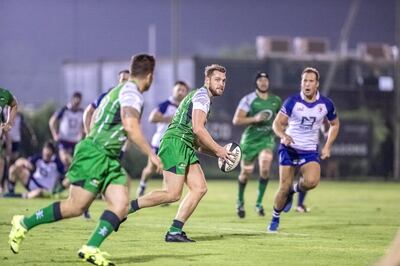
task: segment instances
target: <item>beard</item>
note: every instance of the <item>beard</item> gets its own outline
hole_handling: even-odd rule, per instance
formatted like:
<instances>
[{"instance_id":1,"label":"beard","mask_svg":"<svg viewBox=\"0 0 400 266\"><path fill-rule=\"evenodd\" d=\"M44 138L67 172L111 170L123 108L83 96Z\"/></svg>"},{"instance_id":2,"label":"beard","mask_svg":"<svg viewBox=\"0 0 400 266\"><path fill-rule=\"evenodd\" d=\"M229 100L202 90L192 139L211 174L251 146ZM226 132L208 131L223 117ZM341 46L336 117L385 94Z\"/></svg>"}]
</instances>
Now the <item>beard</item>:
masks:
<instances>
[{"instance_id":1,"label":"beard","mask_svg":"<svg viewBox=\"0 0 400 266\"><path fill-rule=\"evenodd\" d=\"M211 87L209 89L212 95L215 96L220 96L222 95L224 91L223 88L219 87L215 88Z\"/></svg>"},{"instance_id":2,"label":"beard","mask_svg":"<svg viewBox=\"0 0 400 266\"><path fill-rule=\"evenodd\" d=\"M260 92L261 93L267 93L269 89L266 85L265 87L260 87L262 88L256 87L256 90Z\"/></svg>"}]
</instances>

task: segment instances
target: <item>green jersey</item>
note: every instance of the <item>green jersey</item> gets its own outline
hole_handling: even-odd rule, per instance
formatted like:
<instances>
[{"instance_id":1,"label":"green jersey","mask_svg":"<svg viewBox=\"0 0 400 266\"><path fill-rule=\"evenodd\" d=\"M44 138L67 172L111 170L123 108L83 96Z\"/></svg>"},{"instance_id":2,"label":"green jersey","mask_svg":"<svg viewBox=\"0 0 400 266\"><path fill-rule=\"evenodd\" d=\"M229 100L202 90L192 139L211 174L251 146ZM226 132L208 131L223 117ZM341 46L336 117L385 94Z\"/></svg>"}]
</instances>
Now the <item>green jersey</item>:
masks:
<instances>
[{"instance_id":1,"label":"green jersey","mask_svg":"<svg viewBox=\"0 0 400 266\"><path fill-rule=\"evenodd\" d=\"M193 133L192 122L192 110L199 109L205 112L208 117L210 110L210 98L208 94L208 88L202 87L191 92L186 96L180 104L170 124L163 137L163 139L172 138L178 138L191 148L196 150L196 142L197 142L195 134Z\"/></svg>"},{"instance_id":2,"label":"green jersey","mask_svg":"<svg viewBox=\"0 0 400 266\"><path fill-rule=\"evenodd\" d=\"M123 127L120 112L120 108L127 106L134 108L141 114L142 113L144 100L136 85L132 82L127 82L122 84L121 84L111 90L102 100L94 115L94 124L88 136L88 138L92 139L94 143L105 150L107 155L116 158L119 156L122 146L127 138L127 134Z\"/></svg>"},{"instance_id":3,"label":"green jersey","mask_svg":"<svg viewBox=\"0 0 400 266\"><path fill-rule=\"evenodd\" d=\"M267 119L262 122L248 125L245 130L242 136L241 143L253 143L262 141L266 139L269 135L273 134L272 128L272 124L275 117L277 113L280 109L282 103L281 98L277 96L270 93L268 94L268 98L265 100L259 97L256 92L251 92L253 93L248 94L242 98L238 106L238 108L246 112L248 117L253 117L261 112L265 112L267 115Z\"/></svg>"}]
</instances>

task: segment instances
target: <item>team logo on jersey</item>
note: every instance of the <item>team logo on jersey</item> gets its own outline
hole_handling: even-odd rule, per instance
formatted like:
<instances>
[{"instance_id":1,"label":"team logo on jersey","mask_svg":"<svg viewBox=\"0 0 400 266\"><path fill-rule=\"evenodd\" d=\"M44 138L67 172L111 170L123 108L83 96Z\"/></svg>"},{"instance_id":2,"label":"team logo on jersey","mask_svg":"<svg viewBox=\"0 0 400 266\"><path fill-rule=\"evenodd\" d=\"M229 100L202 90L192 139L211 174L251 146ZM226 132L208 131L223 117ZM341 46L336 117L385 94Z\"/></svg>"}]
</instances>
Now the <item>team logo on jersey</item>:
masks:
<instances>
[{"instance_id":1,"label":"team logo on jersey","mask_svg":"<svg viewBox=\"0 0 400 266\"><path fill-rule=\"evenodd\" d=\"M268 121L271 120L273 116L273 112L270 110L265 110L258 112L261 113L265 113L266 115L266 120L264 121Z\"/></svg>"},{"instance_id":2,"label":"team logo on jersey","mask_svg":"<svg viewBox=\"0 0 400 266\"><path fill-rule=\"evenodd\" d=\"M91 185L97 188L99 184L99 181L96 179L92 179L90 182Z\"/></svg>"},{"instance_id":3,"label":"team logo on jersey","mask_svg":"<svg viewBox=\"0 0 400 266\"><path fill-rule=\"evenodd\" d=\"M309 117L303 116L301 120L301 123L300 128L306 130L312 130L313 126L316 121L316 117L311 116Z\"/></svg>"}]
</instances>

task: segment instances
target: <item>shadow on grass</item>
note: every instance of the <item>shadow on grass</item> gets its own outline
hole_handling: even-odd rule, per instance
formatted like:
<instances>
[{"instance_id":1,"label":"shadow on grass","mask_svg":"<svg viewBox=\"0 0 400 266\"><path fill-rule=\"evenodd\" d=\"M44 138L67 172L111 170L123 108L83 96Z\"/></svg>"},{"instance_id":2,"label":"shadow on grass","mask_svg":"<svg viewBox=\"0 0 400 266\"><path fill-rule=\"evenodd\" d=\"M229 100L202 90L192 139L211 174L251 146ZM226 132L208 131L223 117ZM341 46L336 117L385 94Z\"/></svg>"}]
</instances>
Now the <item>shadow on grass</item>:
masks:
<instances>
[{"instance_id":1,"label":"shadow on grass","mask_svg":"<svg viewBox=\"0 0 400 266\"><path fill-rule=\"evenodd\" d=\"M193 260L193 258L197 257L201 257L213 255L220 255L218 254L213 254L207 253L209 254L187 254L183 255L173 254L161 254L151 255L133 256L116 258L112 261L115 261L117 265L120 263L140 263L149 262L158 259L164 259L169 258L178 260L182 260L182 261L186 259Z\"/></svg>"},{"instance_id":2,"label":"shadow on grass","mask_svg":"<svg viewBox=\"0 0 400 266\"><path fill-rule=\"evenodd\" d=\"M230 238L240 238L245 237L258 236L263 234L263 232L259 232L261 233L236 233L226 234L228 233L213 235L207 235L203 236L193 237L194 240L199 241L209 241L224 240Z\"/></svg>"}]
</instances>

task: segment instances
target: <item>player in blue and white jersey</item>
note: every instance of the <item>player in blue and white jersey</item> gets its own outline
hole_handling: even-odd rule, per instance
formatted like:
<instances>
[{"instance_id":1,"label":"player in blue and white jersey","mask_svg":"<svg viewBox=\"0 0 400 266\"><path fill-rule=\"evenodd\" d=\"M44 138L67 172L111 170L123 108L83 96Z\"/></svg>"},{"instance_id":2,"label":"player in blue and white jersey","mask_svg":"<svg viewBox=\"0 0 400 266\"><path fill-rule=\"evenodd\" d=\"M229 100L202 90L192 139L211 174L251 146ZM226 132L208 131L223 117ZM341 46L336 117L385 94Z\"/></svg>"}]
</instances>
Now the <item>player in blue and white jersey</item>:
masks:
<instances>
[{"instance_id":1,"label":"player in blue and white jersey","mask_svg":"<svg viewBox=\"0 0 400 266\"><path fill-rule=\"evenodd\" d=\"M80 106L82 99L82 94L79 92L75 92L72 96L71 100L68 104L52 115L49 121L49 125L52 136L54 141L58 142L59 156L65 167L67 169L71 163L72 159L72 155L74 150L75 145L82 139L83 135L83 111Z\"/></svg>"},{"instance_id":2,"label":"player in blue and white jersey","mask_svg":"<svg viewBox=\"0 0 400 266\"><path fill-rule=\"evenodd\" d=\"M42 148L42 153L34 155L26 159L22 158L17 159L15 163L10 166L9 177L9 192L3 196L7 197L16 197L33 198L41 196L44 193L52 193L56 185L64 176L64 166L56 154L54 145L47 141ZM23 194L14 194L14 188L17 181L22 183L28 192Z\"/></svg>"},{"instance_id":3,"label":"player in blue and white jersey","mask_svg":"<svg viewBox=\"0 0 400 266\"><path fill-rule=\"evenodd\" d=\"M180 103L187 94L189 90L189 86L183 81L177 81L174 85L172 95L166 100L162 102L154 109L152 111L149 116L149 121L156 124L156 131L152 138L151 143L153 150L157 155L159 148L161 139L168 127ZM139 186L136 192L138 197L144 195L147 185L147 181L151 175L153 175L156 171L155 167L149 159L146 166L142 172Z\"/></svg>"},{"instance_id":4,"label":"player in blue and white jersey","mask_svg":"<svg viewBox=\"0 0 400 266\"><path fill-rule=\"evenodd\" d=\"M294 193L302 191L307 191L316 187L320 180L320 159L326 159L330 157L331 147L339 132L339 120L333 102L328 98L321 95L318 90L319 82L319 72L314 68L307 67L303 71L301 77L301 92L287 99L281 108L273 123L273 129L276 135L282 140L279 149L279 164L280 182L278 190L275 197L273 211L272 220L268 228L268 232L277 232L279 225L281 211L287 212L290 210ZM325 144L321 150L320 155L318 150L319 136L319 131L325 117L328 119L330 126ZM302 177L298 183L293 184L294 175L296 168L299 168Z\"/></svg>"}]
</instances>

